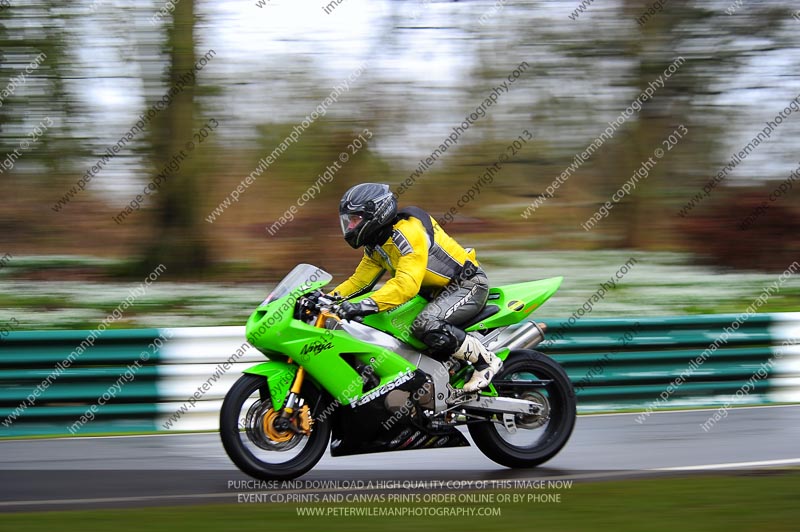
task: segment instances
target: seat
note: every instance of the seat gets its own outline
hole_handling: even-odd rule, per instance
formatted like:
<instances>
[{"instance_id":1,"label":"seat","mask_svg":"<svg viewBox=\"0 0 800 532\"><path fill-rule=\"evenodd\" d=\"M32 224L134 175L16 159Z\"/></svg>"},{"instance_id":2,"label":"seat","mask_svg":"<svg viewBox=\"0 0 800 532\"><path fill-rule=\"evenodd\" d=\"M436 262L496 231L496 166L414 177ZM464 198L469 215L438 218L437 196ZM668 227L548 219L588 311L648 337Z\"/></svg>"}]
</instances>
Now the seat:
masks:
<instances>
[{"instance_id":1,"label":"seat","mask_svg":"<svg viewBox=\"0 0 800 532\"><path fill-rule=\"evenodd\" d=\"M496 305L485 305L483 309L475 316L467 321L461 324L456 324L460 328L465 329L499 312L500 308Z\"/></svg>"}]
</instances>

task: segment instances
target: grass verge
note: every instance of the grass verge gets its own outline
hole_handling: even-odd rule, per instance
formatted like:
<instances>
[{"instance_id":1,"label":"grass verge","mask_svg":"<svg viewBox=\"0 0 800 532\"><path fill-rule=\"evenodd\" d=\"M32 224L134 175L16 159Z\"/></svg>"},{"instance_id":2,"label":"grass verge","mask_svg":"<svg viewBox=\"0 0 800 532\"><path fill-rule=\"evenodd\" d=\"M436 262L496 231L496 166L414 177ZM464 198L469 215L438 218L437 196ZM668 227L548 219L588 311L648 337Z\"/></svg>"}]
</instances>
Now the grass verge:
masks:
<instances>
[{"instance_id":1,"label":"grass verge","mask_svg":"<svg viewBox=\"0 0 800 532\"><path fill-rule=\"evenodd\" d=\"M494 494L495 502L438 504L422 503L369 503L310 504L286 503L214 504L194 506L4 514L0 520L2 529L20 531L73 531L112 530L116 532L137 531L146 528L149 532L182 530L201 531L261 529L288 531L354 532L358 531L459 530L482 531L511 530L572 531L581 530L604 531L651 531L700 530L712 532L749 531L795 531L800 515L797 499L800 494L800 470L769 470L716 475L576 483L570 489L523 491L484 491L471 494ZM502 515L494 517L414 515L416 508L447 508L499 508ZM500 494L534 494L560 494L559 502L497 503ZM391 517L342 515L345 509L408 509L409 515ZM330 515L310 517L299 515L298 508L319 508Z\"/></svg>"}]
</instances>

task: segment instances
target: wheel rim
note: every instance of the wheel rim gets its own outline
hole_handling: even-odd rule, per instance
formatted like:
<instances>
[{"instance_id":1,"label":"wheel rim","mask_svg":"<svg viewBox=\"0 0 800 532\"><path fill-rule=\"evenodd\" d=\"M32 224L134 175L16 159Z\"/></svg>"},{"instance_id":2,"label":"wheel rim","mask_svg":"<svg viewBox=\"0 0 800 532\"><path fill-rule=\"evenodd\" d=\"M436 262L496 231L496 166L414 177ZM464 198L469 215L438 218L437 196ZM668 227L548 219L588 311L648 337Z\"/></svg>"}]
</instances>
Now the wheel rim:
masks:
<instances>
[{"instance_id":1,"label":"wheel rim","mask_svg":"<svg viewBox=\"0 0 800 532\"><path fill-rule=\"evenodd\" d=\"M494 430L499 438L506 446L523 451L528 451L546 446L548 442L554 438L559 431L565 402L563 392L556 383L555 376L545 369L531 364L525 364L507 373L498 375L497 380L526 381L534 380L541 381L550 381L550 383L541 388L527 390L512 386L506 387L496 386L499 395L533 401L543 406L538 414L516 414L513 419L517 431L512 434L503 422L502 416L496 416L493 420Z\"/></svg>"},{"instance_id":2,"label":"wheel rim","mask_svg":"<svg viewBox=\"0 0 800 532\"><path fill-rule=\"evenodd\" d=\"M268 465L278 465L285 464L299 458L309 446L314 433L309 425L308 433L298 433L290 430L277 427L276 423L280 418L280 412L273 409L269 393L265 385L261 385L252 390L250 394L244 397L240 405L238 415L238 436L240 443L245 451L252 455L255 460ZM298 417L308 416L308 406L301 397L301 402L298 406ZM298 421L294 426L301 430L304 424Z\"/></svg>"},{"instance_id":3,"label":"wheel rim","mask_svg":"<svg viewBox=\"0 0 800 532\"><path fill-rule=\"evenodd\" d=\"M547 397L543 394L537 391L526 391L518 395L520 399L531 401L536 403L542 406L541 411L536 414L516 414L515 419L516 427L530 430L539 428L543 426L549 421L550 415L550 403Z\"/></svg>"}]
</instances>

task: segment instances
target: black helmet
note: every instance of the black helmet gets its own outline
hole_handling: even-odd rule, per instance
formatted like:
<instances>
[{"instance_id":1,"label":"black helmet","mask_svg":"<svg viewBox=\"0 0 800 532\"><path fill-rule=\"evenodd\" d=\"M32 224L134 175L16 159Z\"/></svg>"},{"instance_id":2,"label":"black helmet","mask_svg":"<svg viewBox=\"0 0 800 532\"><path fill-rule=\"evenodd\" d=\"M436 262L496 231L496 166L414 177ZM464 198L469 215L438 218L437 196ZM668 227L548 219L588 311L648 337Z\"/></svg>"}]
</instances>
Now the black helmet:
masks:
<instances>
[{"instance_id":1,"label":"black helmet","mask_svg":"<svg viewBox=\"0 0 800 532\"><path fill-rule=\"evenodd\" d=\"M350 188L344 195L339 206L341 228L345 239L351 247L357 248L373 241L385 227L393 222L397 215L397 200L387 184L363 183Z\"/></svg>"}]
</instances>

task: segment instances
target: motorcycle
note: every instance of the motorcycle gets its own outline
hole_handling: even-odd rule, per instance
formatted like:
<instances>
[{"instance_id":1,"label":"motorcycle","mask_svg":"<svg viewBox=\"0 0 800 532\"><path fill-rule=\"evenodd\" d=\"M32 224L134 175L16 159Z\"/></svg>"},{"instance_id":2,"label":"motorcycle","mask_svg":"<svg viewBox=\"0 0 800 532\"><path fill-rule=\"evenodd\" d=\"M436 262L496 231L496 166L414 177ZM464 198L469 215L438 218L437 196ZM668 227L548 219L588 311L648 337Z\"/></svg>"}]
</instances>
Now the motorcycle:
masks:
<instances>
[{"instance_id":1,"label":"motorcycle","mask_svg":"<svg viewBox=\"0 0 800 532\"><path fill-rule=\"evenodd\" d=\"M248 341L269 359L246 370L227 393L220 411L220 435L227 455L245 473L261 480L290 480L305 474L319 462L329 444L332 457L377 452L469 446L469 441L458 427L465 426L476 446L492 461L511 468L530 468L548 461L566 445L577 419L574 389L562 366L544 354L531 349L543 340L545 325L524 320L558 290L563 278L558 277L491 288L485 308L461 328L476 335L505 362L488 387L472 394L460 389L474 371L471 365L455 359L441 360L425 355L426 346L408 332L428 300L419 295L393 309L354 320L342 320L335 315L342 299L320 291L333 277L316 266L301 264L294 268L250 316L245 330Z\"/></svg>"}]
</instances>

